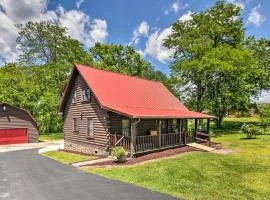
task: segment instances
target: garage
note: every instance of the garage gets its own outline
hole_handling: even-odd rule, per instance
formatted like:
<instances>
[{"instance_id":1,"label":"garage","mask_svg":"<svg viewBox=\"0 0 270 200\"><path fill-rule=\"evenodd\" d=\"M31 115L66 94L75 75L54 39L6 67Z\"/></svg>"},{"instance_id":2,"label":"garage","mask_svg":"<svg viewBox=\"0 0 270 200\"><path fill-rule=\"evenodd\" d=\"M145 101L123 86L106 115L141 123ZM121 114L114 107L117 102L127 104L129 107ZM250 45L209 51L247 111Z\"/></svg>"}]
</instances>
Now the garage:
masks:
<instances>
[{"instance_id":1,"label":"garage","mask_svg":"<svg viewBox=\"0 0 270 200\"><path fill-rule=\"evenodd\" d=\"M23 128L19 128L15 129L0 129L0 145L3 144L11 144L26 143L28 142L27 131L27 129Z\"/></svg>"},{"instance_id":2,"label":"garage","mask_svg":"<svg viewBox=\"0 0 270 200\"><path fill-rule=\"evenodd\" d=\"M0 145L11 144L27 143L38 142L38 133L37 124L35 120L32 115L28 111L18 107L10 105L6 103L0 103Z\"/></svg>"}]
</instances>

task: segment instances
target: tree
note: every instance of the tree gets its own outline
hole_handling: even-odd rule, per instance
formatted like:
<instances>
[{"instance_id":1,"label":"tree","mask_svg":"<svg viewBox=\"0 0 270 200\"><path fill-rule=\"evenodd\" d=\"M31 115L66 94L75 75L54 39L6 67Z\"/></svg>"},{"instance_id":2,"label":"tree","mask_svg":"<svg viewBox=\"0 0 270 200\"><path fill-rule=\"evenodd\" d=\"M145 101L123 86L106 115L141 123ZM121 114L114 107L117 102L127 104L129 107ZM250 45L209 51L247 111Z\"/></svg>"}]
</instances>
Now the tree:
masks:
<instances>
[{"instance_id":1,"label":"tree","mask_svg":"<svg viewBox=\"0 0 270 200\"><path fill-rule=\"evenodd\" d=\"M250 96L256 94L258 84L256 80L259 70L252 56L252 52L245 48L244 44L244 28L241 16L241 9L233 4L226 3L223 1L218 1L215 6L200 13L193 13L191 19L186 21L177 21L172 26L172 32L163 44L167 47L175 49L174 58L171 68L174 85L179 88L178 90L183 93L182 98L192 107L201 112L205 109L209 109L217 116L216 125L220 127L223 118L230 107L235 107L246 106L250 99Z\"/></svg>"},{"instance_id":2,"label":"tree","mask_svg":"<svg viewBox=\"0 0 270 200\"><path fill-rule=\"evenodd\" d=\"M270 88L270 40L268 40L264 38L257 40L253 37L248 37L246 40L246 46L253 51L253 56L256 58L258 66L260 67L262 74L261 72L260 80L261 88L266 90Z\"/></svg>"},{"instance_id":3,"label":"tree","mask_svg":"<svg viewBox=\"0 0 270 200\"><path fill-rule=\"evenodd\" d=\"M260 116L261 126L263 130L263 132L265 135L268 128L270 125L270 104L261 104L260 106L259 104L259 108Z\"/></svg>"},{"instance_id":4,"label":"tree","mask_svg":"<svg viewBox=\"0 0 270 200\"><path fill-rule=\"evenodd\" d=\"M19 30L19 36L17 39L17 43L21 52L19 60L22 64L28 65L41 65L53 63L72 63L77 62L81 63L88 64L92 63L92 57L84 50L82 46L77 40L73 39L68 35L65 27L61 27L58 22L35 22L29 21L24 25L20 24L16 25Z\"/></svg>"},{"instance_id":5,"label":"tree","mask_svg":"<svg viewBox=\"0 0 270 200\"><path fill-rule=\"evenodd\" d=\"M133 47L113 44L106 44L96 43L95 46L90 49L91 55L93 56L95 64L98 68L105 69L107 70L125 74L142 77L154 80L165 82L167 78L162 72L156 71L152 65L141 57L141 56Z\"/></svg>"}]
</instances>

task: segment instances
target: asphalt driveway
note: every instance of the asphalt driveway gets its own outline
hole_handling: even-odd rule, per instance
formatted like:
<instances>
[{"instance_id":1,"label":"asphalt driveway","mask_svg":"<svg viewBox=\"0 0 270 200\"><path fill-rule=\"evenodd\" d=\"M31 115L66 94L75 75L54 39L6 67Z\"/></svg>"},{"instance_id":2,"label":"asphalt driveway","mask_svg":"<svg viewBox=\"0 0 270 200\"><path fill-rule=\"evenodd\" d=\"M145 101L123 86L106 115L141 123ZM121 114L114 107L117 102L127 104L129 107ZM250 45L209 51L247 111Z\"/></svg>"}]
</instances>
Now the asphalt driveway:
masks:
<instances>
[{"instance_id":1,"label":"asphalt driveway","mask_svg":"<svg viewBox=\"0 0 270 200\"><path fill-rule=\"evenodd\" d=\"M37 149L33 149L29 150L25 150L0 153L0 199L17 200L138 200L142 199L165 200L175 199L165 195L128 184L98 176L93 174L89 174L69 165L64 165L45 157L41 156L37 153Z\"/></svg>"}]
</instances>

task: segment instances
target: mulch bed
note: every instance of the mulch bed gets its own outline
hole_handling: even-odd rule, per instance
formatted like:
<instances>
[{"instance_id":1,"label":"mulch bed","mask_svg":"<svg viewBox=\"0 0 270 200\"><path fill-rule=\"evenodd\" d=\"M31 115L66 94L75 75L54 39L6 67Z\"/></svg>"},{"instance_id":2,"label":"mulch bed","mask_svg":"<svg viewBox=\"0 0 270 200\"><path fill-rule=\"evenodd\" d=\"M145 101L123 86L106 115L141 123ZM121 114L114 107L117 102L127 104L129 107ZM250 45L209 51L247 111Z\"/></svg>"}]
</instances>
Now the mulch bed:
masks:
<instances>
[{"instance_id":1,"label":"mulch bed","mask_svg":"<svg viewBox=\"0 0 270 200\"><path fill-rule=\"evenodd\" d=\"M111 160L100 163L96 163L91 165L86 165L89 166L97 166L99 167L111 165L113 166L117 165L121 166L122 165L131 165L146 161L151 160L168 157L171 156L188 152L199 151L199 150L188 146L184 146L184 147L177 148L165 150L157 152L147 154L136 157L128 160L124 163L120 163L116 161Z\"/></svg>"}]
</instances>

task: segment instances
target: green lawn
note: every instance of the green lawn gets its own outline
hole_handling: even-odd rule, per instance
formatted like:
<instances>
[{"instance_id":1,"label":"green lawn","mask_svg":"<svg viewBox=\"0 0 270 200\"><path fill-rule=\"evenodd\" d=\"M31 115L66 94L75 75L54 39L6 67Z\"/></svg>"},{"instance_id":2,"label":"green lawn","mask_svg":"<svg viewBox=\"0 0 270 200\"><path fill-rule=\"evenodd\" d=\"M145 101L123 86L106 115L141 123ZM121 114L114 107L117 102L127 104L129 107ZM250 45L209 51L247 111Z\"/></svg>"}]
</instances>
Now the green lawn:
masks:
<instances>
[{"instance_id":1,"label":"green lawn","mask_svg":"<svg viewBox=\"0 0 270 200\"><path fill-rule=\"evenodd\" d=\"M48 141L59 140L63 140L64 138L64 137L63 133L52 133L48 134L45 135L41 134L39 136L39 141Z\"/></svg>"},{"instance_id":2,"label":"green lawn","mask_svg":"<svg viewBox=\"0 0 270 200\"><path fill-rule=\"evenodd\" d=\"M228 155L219 155L211 153L206 153L198 152L184 155L178 158L157 161L150 163L127 167L101 168L86 168L87 171L111 178L123 181L181 198L188 199L201 199L222 200L235 199L239 200L244 199L269 199L270 195L270 135L264 135L252 140L243 139L244 135L237 130L225 130L212 140L219 142L223 142L224 147L233 149L236 153ZM226 119L227 123L231 121L235 123L236 120ZM243 123L240 119L238 123ZM221 133L220 129L218 132Z\"/></svg>"},{"instance_id":3,"label":"green lawn","mask_svg":"<svg viewBox=\"0 0 270 200\"><path fill-rule=\"evenodd\" d=\"M65 152L61 151L48 151L50 152L43 153L41 154L50 158L58 161L65 164L69 164L83 161L92 160L96 158L92 156L86 156L78 154Z\"/></svg>"}]
</instances>

